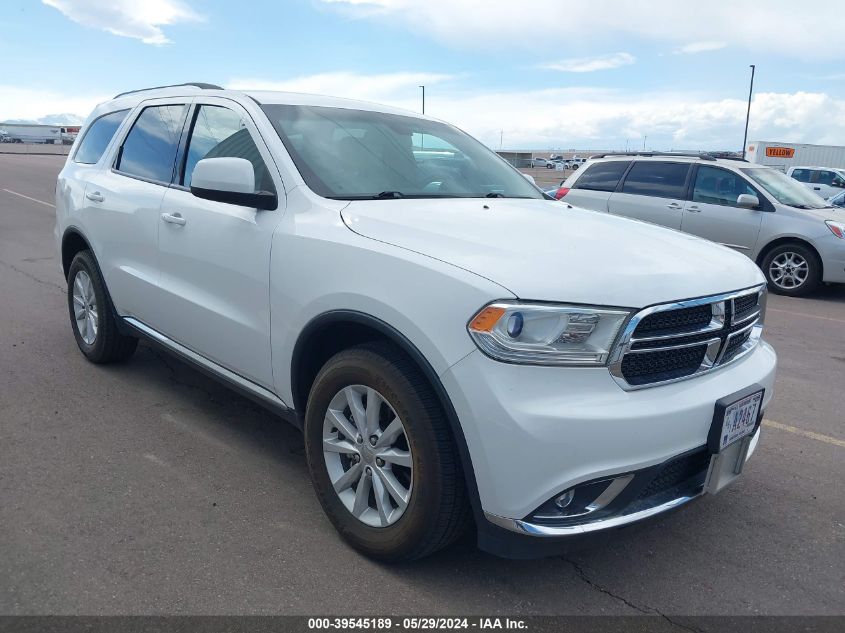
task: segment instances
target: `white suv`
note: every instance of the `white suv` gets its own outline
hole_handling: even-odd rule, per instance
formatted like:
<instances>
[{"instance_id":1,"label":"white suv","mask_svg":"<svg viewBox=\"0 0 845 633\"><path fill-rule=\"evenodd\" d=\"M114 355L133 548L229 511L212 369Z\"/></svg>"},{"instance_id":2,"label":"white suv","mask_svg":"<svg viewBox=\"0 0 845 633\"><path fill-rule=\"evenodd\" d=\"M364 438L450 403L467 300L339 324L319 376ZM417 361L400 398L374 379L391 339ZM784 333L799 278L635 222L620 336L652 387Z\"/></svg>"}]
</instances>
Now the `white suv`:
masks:
<instances>
[{"instance_id":1,"label":"white suv","mask_svg":"<svg viewBox=\"0 0 845 633\"><path fill-rule=\"evenodd\" d=\"M506 556L532 556L556 550L566 538L631 523L719 489L735 478L758 442L761 414L771 398L777 357L760 338L766 298L763 276L748 259L712 244L657 227L587 211L564 212L489 149L446 123L389 107L310 95L230 91L201 84L137 91L98 106L85 125L56 184L56 237L67 282L70 320L79 349L94 363L126 359L142 336L234 386L302 428L312 483L327 515L342 536L362 552L387 561L417 558L446 545L474 521L480 547Z\"/></svg>"}]
</instances>

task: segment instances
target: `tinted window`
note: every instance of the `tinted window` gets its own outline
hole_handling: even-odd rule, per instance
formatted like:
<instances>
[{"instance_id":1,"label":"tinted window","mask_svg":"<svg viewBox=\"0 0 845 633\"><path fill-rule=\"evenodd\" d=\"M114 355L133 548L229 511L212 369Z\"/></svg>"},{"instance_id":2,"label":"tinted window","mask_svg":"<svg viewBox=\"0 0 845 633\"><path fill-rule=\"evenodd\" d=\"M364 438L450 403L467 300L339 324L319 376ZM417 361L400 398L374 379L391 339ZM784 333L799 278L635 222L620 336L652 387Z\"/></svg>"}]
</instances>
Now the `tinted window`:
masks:
<instances>
[{"instance_id":1,"label":"tinted window","mask_svg":"<svg viewBox=\"0 0 845 633\"><path fill-rule=\"evenodd\" d=\"M817 181L820 184L828 185L832 185L833 182L836 175L833 171L819 171Z\"/></svg>"},{"instance_id":2,"label":"tinted window","mask_svg":"<svg viewBox=\"0 0 845 633\"><path fill-rule=\"evenodd\" d=\"M244 158L254 165L256 190L276 192L271 177L254 141L240 116L230 109L217 106L201 105L196 113L186 155L184 175L181 183L189 187L193 171L198 161L205 158L224 157Z\"/></svg>"},{"instance_id":3,"label":"tinted window","mask_svg":"<svg viewBox=\"0 0 845 633\"><path fill-rule=\"evenodd\" d=\"M684 198L686 177L689 169L689 164L681 163L643 161L635 162L626 178L621 192L628 193L673 198Z\"/></svg>"},{"instance_id":4,"label":"tinted window","mask_svg":"<svg viewBox=\"0 0 845 633\"><path fill-rule=\"evenodd\" d=\"M97 163L105 151L116 131L127 115L128 110L121 110L102 116L94 121L88 128L74 156L74 162L89 164Z\"/></svg>"},{"instance_id":5,"label":"tinted window","mask_svg":"<svg viewBox=\"0 0 845 633\"><path fill-rule=\"evenodd\" d=\"M748 194L756 196L762 200L762 196L739 175L727 170L706 166L699 166L693 189L693 201L703 203L737 207L737 197L742 194Z\"/></svg>"},{"instance_id":6,"label":"tinted window","mask_svg":"<svg viewBox=\"0 0 845 633\"><path fill-rule=\"evenodd\" d=\"M172 177L175 159L187 106L182 104L146 107L135 122L124 142L117 169L128 174L161 182L170 183Z\"/></svg>"},{"instance_id":7,"label":"tinted window","mask_svg":"<svg viewBox=\"0 0 845 633\"><path fill-rule=\"evenodd\" d=\"M577 180L574 186L575 189L583 189L610 192L614 191L620 179L630 164L630 161L612 161L606 162L596 163L588 167Z\"/></svg>"},{"instance_id":8,"label":"tinted window","mask_svg":"<svg viewBox=\"0 0 845 633\"><path fill-rule=\"evenodd\" d=\"M810 173L808 170L800 169L796 169L792 171L791 177L801 182L808 182L810 178Z\"/></svg>"}]
</instances>

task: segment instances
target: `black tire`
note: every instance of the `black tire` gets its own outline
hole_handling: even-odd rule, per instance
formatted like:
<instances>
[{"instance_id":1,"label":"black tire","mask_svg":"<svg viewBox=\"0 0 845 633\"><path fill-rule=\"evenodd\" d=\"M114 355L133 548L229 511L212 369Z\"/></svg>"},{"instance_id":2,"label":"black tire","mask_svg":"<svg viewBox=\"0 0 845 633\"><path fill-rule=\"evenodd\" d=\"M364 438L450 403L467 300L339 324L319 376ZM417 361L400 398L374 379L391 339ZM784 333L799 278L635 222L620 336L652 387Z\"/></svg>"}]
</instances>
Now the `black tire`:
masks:
<instances>
[{"instance_id":1,"label":"black tire","mask_svg":"<svg viewBox=\"0 0 845 633\"><path fill-rule=\"evenodd\" d=\"M424 557L448 545L461 535L469 523L470 509L459 457L448 422L431 387L417 367L396 347L387 343L368 343L341 352L332 357L318 373L308 398L304 432L307 461L313 484L324 511L341 536L353 547L369 557L388 562L406 561ZM322 448L324 419L331 400L343 388L351 385L362 385L374 388L390 403L403 423L412 457L413 483L407 508L396 522L385 527L371 527L353 516L337 495L330 480Z\"/></svg>"},{"instance_id":2,"label":"black tire","mask_svg":"<svg viewBox=\"0 0 845 633\"><path fill-rule=\"evenodd\" d=\"M815 291L821 282L822 272L821 264L815 252L810 248L799 243L788 243L779 245L767 252L761 263L762 270L767 280L769 290L774 293L789 296L805 296ZM793 252L807 263L807 274L804 282L792 287L786 287L783 282L779 283L775 279L772 272L773 262L779 257Z\"/></svg>"},{"instance_id":3,"label":"black tire","mask_svg":"<svg viewBox=\"0 0 845 633\"><path fill-rule=\"evenodd\" d=\"M93 254L87 249L76 254L68 270L68 290L67 295L69 314L71 325L78 347L88 360L95 363L108 363L125 360L133 354L138 344L138 338L122 335L119 331L112 302ZM73 291L77 275L83 271L87 274L96 300L98 324L96 334L90 343L85 341L76 320Z\"/></svg>"}]
</instances>

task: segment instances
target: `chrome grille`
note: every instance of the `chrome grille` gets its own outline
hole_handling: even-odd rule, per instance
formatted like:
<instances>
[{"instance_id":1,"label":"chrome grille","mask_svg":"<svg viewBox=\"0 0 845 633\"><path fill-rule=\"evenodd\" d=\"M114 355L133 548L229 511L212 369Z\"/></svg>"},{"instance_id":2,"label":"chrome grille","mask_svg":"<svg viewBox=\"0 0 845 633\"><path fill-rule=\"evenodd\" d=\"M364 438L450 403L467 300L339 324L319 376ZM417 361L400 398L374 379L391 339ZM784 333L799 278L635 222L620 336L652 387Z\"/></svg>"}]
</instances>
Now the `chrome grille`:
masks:
<instances>
[{"instance_id":1,"label":"chrome grille","mask_svg":"<svg viewBox=\"0 0 845 633\"><path fill-rule=\"evenodd\" d=\"M625 389L638 389L681 380L717 369L740 358L756 345L761 335L766 298L765 285L731 293L681 301L649 307L634 315L625 328L611 356L610 371L615 380Z\"/></svg>"}]
</instances>

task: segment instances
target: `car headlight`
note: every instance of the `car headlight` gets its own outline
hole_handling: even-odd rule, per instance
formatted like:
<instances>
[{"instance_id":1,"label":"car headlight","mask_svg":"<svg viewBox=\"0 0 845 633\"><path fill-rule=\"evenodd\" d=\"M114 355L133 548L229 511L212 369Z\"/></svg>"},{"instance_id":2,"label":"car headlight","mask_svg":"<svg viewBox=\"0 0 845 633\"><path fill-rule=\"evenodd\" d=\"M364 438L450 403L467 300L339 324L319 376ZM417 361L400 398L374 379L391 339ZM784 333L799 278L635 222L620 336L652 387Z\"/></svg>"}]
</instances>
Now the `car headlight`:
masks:
<instances>
[{"instance_id":1,"label":"car headlight","mask_svg":"<svg viewBox=\"0 0 845 633\"><path fill-rule=\"evenodd\" d=\"M835 236L841 239L845 239L845 222L840 222L828 220L824 222Z\"/></svg>"},{"instance_id":2,"label":"car headlight","mask_svg":"<svg viewBox=\"0 0 845 633\"><path fill-rule=\"evenodd\" d=\"M619 309L551 304L511 302L496 302L486 306L473 317L467 326L469 333L480 350L494 359L506 362L530 364L566 365L603 365L607 363L611 349L619 331L631 312Z\"/></svg>"}]
</instances>

